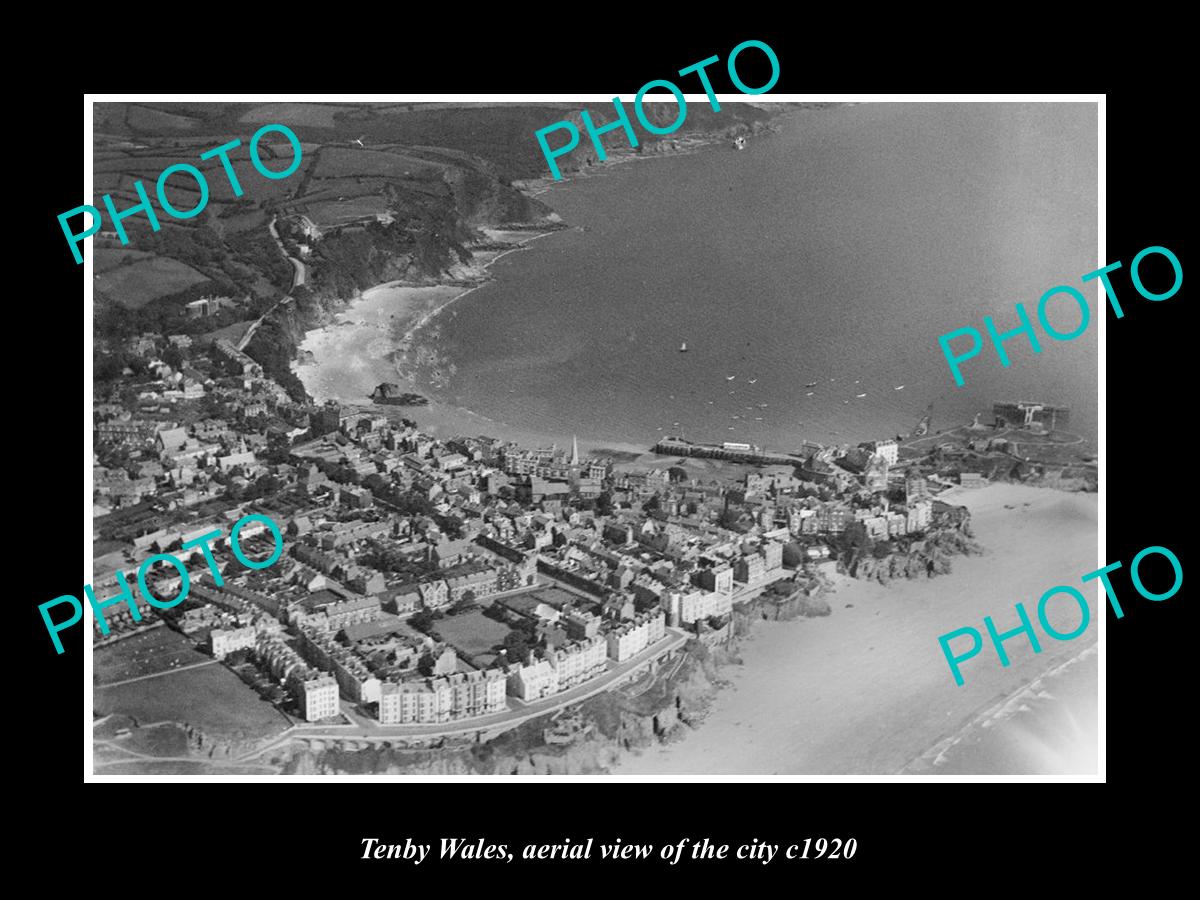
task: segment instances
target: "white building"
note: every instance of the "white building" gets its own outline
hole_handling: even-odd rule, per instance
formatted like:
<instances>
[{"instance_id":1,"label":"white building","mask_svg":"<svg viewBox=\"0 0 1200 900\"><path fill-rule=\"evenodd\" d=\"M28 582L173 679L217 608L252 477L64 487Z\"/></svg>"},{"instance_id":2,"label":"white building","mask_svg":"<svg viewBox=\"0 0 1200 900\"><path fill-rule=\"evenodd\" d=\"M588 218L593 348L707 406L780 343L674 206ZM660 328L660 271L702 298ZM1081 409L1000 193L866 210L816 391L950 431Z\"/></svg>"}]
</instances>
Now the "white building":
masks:
<instances>
[{"instance_id":1,"label":"white building","mask_svg":"<svg viewBox=\"0 0 1200 900\"><path fill-rule=\"evenodd\" d=\"M212 655L218 659L223 659L229 654L237 650L255 647L257 637L255 627L249 626L240 628L232 629L214 628L210 633L210 644Z\"/></svg>"},{"instance_id":2,"label":"white building","mask_svg":"<svg viewBox=\"0 0 1200 900\"><path fill-rule=\"evenodd\" d=\"M507 672L507 683L509 692L523 701L529 702L542 699L559 691L558 670L545 659L534 659L528 664L514 664L509 666Z\"/></svg>"},{"instance_id":3,"label":"white building","mask_svg":"<svg viewBox=\"0 0 1200 900\"><path fill-rule=\"evenodd\" d=\"M664 635L665 619L663 612L659 610L654 612L639 614L633 621L624 623L606 635L609 657L619 662L626 661L657 641Z\"/></svg>"},{"instance_id":4,"label":"white building","mask_svg":"<svg viewBox=\"0 0 1200 900\"><path fill-rule=\"evenodd\" d=\"M304 718L308 721L316 721L328 717L337 716L340 712L338 685L333 676L321 674L302 681L297 680L296 690Z\"/></svg>"}]
</instances>

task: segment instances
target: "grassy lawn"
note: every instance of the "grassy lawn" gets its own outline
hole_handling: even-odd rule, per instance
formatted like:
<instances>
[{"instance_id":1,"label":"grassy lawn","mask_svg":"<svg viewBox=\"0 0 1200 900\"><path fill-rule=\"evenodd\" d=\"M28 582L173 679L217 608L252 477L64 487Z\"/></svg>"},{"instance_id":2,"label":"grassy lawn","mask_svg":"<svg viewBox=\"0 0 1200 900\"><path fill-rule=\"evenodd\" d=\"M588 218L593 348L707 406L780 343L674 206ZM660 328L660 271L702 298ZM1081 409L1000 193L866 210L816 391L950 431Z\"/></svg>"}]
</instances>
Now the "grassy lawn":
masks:
<instances>
[{"instance_id":1,"label":"grassy lawn","mask_svg":"<svg viewBox=\"0 0 1200 900\"><path fill-rule=\"evenodd\" d=\"M161 626L123 639L113 644L96 649L93 656L95 683L99 686L211 660L208 656L194 649L189 639L165 626ZM148 615L143 611L144 618Z\"/></svg>"},{"instance_id":2,"label":"grassy lawn","mask_svg":"<svg viewBox=\"0 0 1200 900\"><path fill-rule=\"evenodd\" d=\"M211 736L223 736L241 740L255 740L281 733L289 724L288 720L272 706L261 699L224 666L213 665L181 672L174 672L152 679L108 688L96 687L93 703L95 711L102 715L111 714L132 716L142 726L159 722L174 722L192 726Z\"/></svg>"},{"instance_id":3,"label":"grassy lawn","mask_svg":"<svg viewBox=\"0 0 1200 900\"><path fill-rule=\"evenodd\" d=\"M494 646L503 642L509 630L507 626L484 616L481 611L470 611L453 616L448 616L434 623L436 633L459 653L468 658L487 653Z\"/></svg>"},{"instance_id":4,"label":"grassy lawn","mask_svg":"<svg viewBox=\"0 0 1200 900\"><path fill-rule=\"evenodd\" d=\"M159 297L176 293L192 285L207 281L207 277L184 263L165 257L137 260L129 265L121 265L98 274L95 279L95 288L97 292L111 297L126 307L139 308Z\"/></svg>"}]
</instances>

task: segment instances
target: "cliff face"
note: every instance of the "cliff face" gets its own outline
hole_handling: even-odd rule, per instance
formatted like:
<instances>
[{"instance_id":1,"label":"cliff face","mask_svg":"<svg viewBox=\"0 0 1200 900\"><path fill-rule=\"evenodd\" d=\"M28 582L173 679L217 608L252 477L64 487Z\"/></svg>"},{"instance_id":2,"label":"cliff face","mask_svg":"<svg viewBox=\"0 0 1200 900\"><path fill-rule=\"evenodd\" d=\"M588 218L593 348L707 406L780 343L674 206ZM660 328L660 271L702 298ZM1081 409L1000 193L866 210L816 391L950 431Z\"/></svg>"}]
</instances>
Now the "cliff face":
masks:
<instances>
[{"instance_id":1,"label":"cliff face","mask_svg":"<svg viewBox=\"0 0 1200 900\"><path fill-rule=\"evenodd\" d=\"M481 239L479 228L512 224L557 226L557 218L547 206L501 182L489 164L479 160L459 160L444 167L440 179L417 185L405 182L388 183L383 190L394 220L386 223L376 222L330 232L314 244L307 284L291 292L294 302L276 308L255 334L245 351L298 402L305 400L304 388L289 366L306 331L321 326L369 287L390 281L431 283L477 277L482 273L472 267L471 245Z\"/></svg>"},{"instance_id":2,"label":"cliff face","mask_svg":"<svg viewBox=\"0 0 1200 900\"><path fill-rule=\"evenodd\" d=\"M861 547L847 551L839 561L839 569L856 578L877 580L883 585L895 578L933 577L952 572L952 557L956 555L979 555L985 551L971 536L968 518L958 526L944 528L929 532L924 539L911 541L904 549L879 556Z\"/></svg>"}]
</instances>

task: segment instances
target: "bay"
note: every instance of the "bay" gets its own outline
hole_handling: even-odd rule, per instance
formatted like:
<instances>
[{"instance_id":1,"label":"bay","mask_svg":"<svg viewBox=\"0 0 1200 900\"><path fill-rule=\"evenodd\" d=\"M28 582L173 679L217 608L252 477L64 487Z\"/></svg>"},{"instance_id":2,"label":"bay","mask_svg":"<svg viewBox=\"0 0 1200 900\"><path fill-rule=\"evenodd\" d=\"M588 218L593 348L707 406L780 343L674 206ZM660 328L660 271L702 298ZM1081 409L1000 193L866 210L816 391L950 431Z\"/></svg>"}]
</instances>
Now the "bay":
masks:
<instances>
[{"instance_id":1,"label":"bay","mask_svg":"<svg viewBox=\"0 0 1200 900\"><path fill-rule=\"evenodd\" d=\"M1018 325L1014 304L1021 301L1032 316L1042 293L1097 267L1096 110L1087 104L860 104L785 116L778 134L752 139L745 152L722 146L692 155L646 159L555 186L540 197L577 229L552 236L494 264L494 280L451 306L417 337L455 365L456 375L432 392L436 400L541 434L648 444L667 433L698 440L745 440L775 449L791 449L803 439L840 442L908 432L932 402L935 428L952 428L1001 399L1036 399L1072 407L1072 429L1094 440L1097 402L1096 323L1073 342L1042 339L1042 353L1034 354L1023 336L1006 342L1012 366L1003 368L990 348L964 366L966 387L955 388L937 336L992 316L1002 331ZM1075 304L1060 300L1051 305L1051 322L1064 333L1080 322Z\"/></svg>"}]
</instances>

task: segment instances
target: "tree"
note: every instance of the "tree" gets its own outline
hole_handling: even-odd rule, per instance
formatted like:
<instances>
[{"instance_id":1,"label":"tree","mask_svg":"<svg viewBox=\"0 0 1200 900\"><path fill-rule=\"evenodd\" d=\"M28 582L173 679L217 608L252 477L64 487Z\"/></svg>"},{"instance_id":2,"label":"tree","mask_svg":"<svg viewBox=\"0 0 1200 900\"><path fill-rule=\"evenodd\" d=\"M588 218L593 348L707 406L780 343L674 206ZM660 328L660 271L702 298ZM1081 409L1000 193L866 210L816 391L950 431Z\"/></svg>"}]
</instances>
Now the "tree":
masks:
<instances>
[{"instance_id":1,"label":"tree","mask_svg":"<svg viewBox=\"0 0 1200 900\"><path fill-rule=\"evenodd\" d=\"M411 616L408 620L408 624L413 628L424 633L429 633L434 619L432 612L428 610L421 610Z\"/></svg>"},{"instance_id":2,"label":"tree","mask_svg":"<svg viewBox=\"0 0 1200 900\"><path fill-rule=\"evenodd\" d=\"M506 635L503 646L510 660L514 662L524 662L527 658L531 648L530 643L525 633L514 629Z\"/></svg>"},{"instance_id":3,"label":"tree","mask_svg":"<svg viewBox=\"0 0 1200 900\"><path fill-rule=\"evenodd\" d=\"M233 667L239 666L249 661L252 651L248 648L241 648L228 654L225 658L226 665Z\"/></svg>"},{"instance_id":4,"label":"tree","mask_svg":"<svg viewBox=\"0 0 1200 900\"><path fill-rule=\"evenodd\" d=\"M181 369L185 361L183 354L179 347L173 344L169 344L164 350L162 354L162 360L174 370Z\"/></svg>"}]
</instances>

